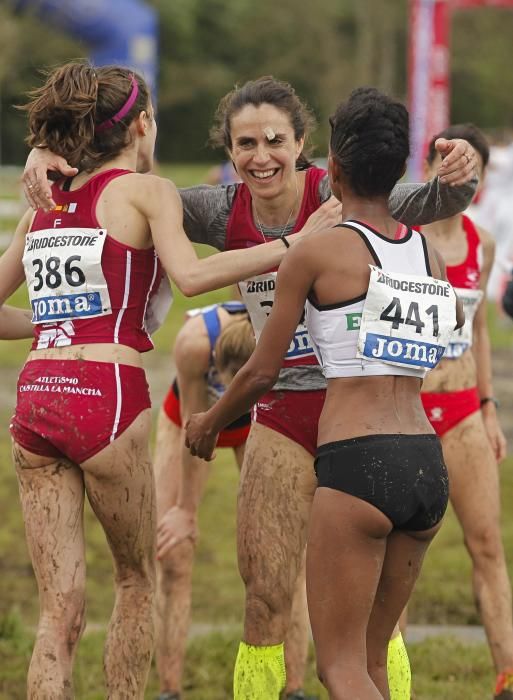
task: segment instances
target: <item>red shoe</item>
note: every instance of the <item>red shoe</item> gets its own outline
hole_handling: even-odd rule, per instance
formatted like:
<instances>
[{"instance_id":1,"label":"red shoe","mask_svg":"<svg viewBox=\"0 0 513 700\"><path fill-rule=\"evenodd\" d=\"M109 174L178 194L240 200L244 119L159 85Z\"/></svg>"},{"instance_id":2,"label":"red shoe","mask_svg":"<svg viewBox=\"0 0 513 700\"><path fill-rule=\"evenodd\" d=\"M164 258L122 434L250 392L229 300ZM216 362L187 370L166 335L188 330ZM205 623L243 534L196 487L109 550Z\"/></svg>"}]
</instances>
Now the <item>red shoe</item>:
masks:
<instances>
[{"instance_id":1,"label":"red shoe","mask_svg":"<svg viewBox=\"0 0 513 700\"><path fill-rule=\"evenodd\" d=\"M496 685L495 691L494 700L513 700L513 670L506 670L498 675Z\"/></svg>"}]
</instances>

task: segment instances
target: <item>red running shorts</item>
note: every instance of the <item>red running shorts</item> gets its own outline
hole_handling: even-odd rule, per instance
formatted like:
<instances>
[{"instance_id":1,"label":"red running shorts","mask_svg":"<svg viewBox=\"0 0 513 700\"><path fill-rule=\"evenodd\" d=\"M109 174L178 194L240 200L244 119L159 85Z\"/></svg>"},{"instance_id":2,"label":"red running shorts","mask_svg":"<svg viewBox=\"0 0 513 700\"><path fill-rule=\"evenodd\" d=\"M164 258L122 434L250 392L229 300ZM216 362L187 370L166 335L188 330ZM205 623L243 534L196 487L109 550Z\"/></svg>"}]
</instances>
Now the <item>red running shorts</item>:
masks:
<instances>
[{"instance_id":1,"label":"red running shorts","mask_svg":"<svg viewBox=\"0 0 513 700\"><path fill-rule=\"evenodd\" d=\"M216 445L218 447L227 447L234 448L244 444L246 442L251 426L251 418L250 414L245 414L225 428L219 435ZM180 406L180 400L178 394L178 388L175 380L172 385L167 395L164 400L163 409L169 420L179 427L183 426L182 425Z\"/></svg>"},{"instance_id":2,"label":"red running shorts","mask_svg":"<svg viewBox=\"0 0 513 700\"><path fill-rule=\"evenodd\" d=\"M421 399L428 419L438 436L441 437L470 415L480 410L480 397L476 386L472 388L453 392L441 393L430 393L432 392L421 393Z\"/></svg>"},{"instance_id":3,"label":"red running shorts","mask_svg":"<svg viewBox=\"0 0 513 700\"><path fill-rule=\"evenodd\" d=\"M254 408L253 419L258 423L270 428L294 441L300 445L315 457L317 446L318 425L326 394L325 390L312 390L310 391L272 391L266 394L259 400Z\"/></svg>"},{"instance_id":4,"label":"red running shorts","mask_svg":"<svg viewBox=\"0 0 513 700\"><path fill-rule=\"evenodd\" d=\"M18 379L16 408L10 428L13 440L26 450L38 455L58 458L63 456L78 464L92 457L119 437L142 411L151 407L148 385L142 368L113 363L77 360L31 360L25 365Z\"/></svg>"}]
</instances>

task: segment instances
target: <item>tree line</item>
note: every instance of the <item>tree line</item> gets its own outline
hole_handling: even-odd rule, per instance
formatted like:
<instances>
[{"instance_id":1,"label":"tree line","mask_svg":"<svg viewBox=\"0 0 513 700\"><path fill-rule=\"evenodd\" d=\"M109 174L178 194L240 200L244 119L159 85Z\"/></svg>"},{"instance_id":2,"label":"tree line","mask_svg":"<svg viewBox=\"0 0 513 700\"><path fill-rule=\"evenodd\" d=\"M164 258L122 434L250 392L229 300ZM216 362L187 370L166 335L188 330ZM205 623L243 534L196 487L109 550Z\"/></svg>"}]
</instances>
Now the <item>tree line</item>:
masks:
<instances>
[{"instance_id":1,"label":"tree line","mask_svg":"<svg viewBox=\"0 0 513 700\"><path fill-rule=\"evenodd\" d=\"M260 0L148 0L157 8L160 19L158 99L158 156L163 161L209 161L223 157L208 147L208 132L219 98L236 84L261 75L270 75L290 81L316 114L320 126L313 138L319 154L325 153L328 134L327 119L338 101L360 84L374 85L405 99L407 91L408 0ZM513 10L489 8L455 13L452 29L452 122L472 121L485 129L494 130L513 127L513 72L509 70L510 39L513 34ZM25 93L40 82L39 69L74 58L87 56L87 48L30 15L18 15L0 5L0 155L2 163L21 163L25 157L25 116L13 107L23 102Z\"/></svg>"}]
</instances>

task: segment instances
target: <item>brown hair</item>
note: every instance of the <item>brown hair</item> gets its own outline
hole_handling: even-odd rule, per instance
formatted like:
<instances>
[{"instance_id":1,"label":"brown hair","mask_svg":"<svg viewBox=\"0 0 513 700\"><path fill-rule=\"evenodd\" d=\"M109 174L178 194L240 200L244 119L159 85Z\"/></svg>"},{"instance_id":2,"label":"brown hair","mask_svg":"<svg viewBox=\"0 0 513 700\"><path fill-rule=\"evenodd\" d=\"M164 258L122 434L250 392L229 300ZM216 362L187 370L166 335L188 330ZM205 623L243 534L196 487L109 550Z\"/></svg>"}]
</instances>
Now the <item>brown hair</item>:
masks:
<instances>
[{"instance_id":1,"label":"brown hair","mask_svg":"<svg viewBox=\"0 0 513 700\"><path fill-rule=\"evenodd\" d=\"M248 316L244 316L228 325L221 333L218 338L215 345L215 361L218 371L234 370L234 373L244 365L250 357L255 348L256 342L252 326Z\"/></svg>"},{"instance_id":2,"label":"brown hair","mask_svg":"<svg viewBox=\"0 0 513 700\"><path fill-rule=\"evenodd\" d=\"M232 148L231 131L231 118L249 103L257 107L263 104L269 104L286 113L293 128L296 142L305 136L305 142L309 135L316 125L315 118L309 109L299 98L290 84L276 79L271 76L264 76L255 80L246 82L243 86L235 88L221 99L214 118L214 123L210 131L210 143L216 147L224 147L230 152ZM309 153L303 149L296 162L296 168L301 170L310 167Z\"/></svg>"},{"instance_id":3,"label":"brown hair","mask_svg":"<svg viewBox=\"0 0 513 700\"><path fill-rule=\"evenodd\" d=\"M45 84L29 93L30 101L22 107L28 114L29 135L25 138L30 147L39 146L48 148L68 161L70 165L83 171L90 172L120 154L130 142L129 125L141 111L148 111L150 102L149 90L144 80L137 74L121 66L94 67L85 62L68 62L48 73ZM95 128L118 113L126 103L133 89L133 78L137 81L138 92L136 100L126 115L110 128L95 133Z\"/></svg>"}]
</instances>

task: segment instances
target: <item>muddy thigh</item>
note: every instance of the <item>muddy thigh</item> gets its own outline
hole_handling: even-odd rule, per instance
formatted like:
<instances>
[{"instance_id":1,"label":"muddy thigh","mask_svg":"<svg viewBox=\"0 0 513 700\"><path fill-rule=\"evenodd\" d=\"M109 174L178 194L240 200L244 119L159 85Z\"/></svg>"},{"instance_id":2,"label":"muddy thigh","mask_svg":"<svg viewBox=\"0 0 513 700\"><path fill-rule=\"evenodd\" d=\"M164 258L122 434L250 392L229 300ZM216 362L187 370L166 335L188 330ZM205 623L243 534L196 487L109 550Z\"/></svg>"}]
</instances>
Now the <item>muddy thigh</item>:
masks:
<instances>
[{"instance_id":1,"label":"muddy thigh","mask_svg":"<svg viewBox=\"0 0 513 700\"><path fill-rule=\"evenodd\" d=\"M64 699L73 698L72 675L72 664L77 645L84 627L85 593L85 564L83 518L84 487L82 471L77 466L65 459L47 458L29 453L15 443L13 447L13 457L19 484L19 489L28 547L38 586L40 603L40 619L27 680L27 698L34 699L47 697Z\"/></svg>"},{"instance_id":2,"label":"muddy thigh","mask_svg":"<svg viewBox=\"0 0 513 700\"><path fill-rule=\"evenodd\" d=\"M82 464L89 501L105 532L114 559L116 595L114 610L109 624L104 657L104 664L109 698L137 698L142 700L154 643L155 540L156 536L156 514L154 481L148 446L148 441L151 424L151 411L147 409L140 413L128 428L109 446Z\"/></svg>"},{"instance_id":3,"label":"muddy thigh","mask_svg":"<svg viewBox=\"0 0 513 700\"><path fill-rule=\"evenodd\" d=\"M259 424L253 424L246 447L238 498L238 556L240 573L246 585L246 609L244 638L247 643L255 645L269 645L282 643L289 621L291 602L297 577L302 565L308 518L316 484L312 456L298 444L271 429Z\"/></svg>"}]
</instances>

